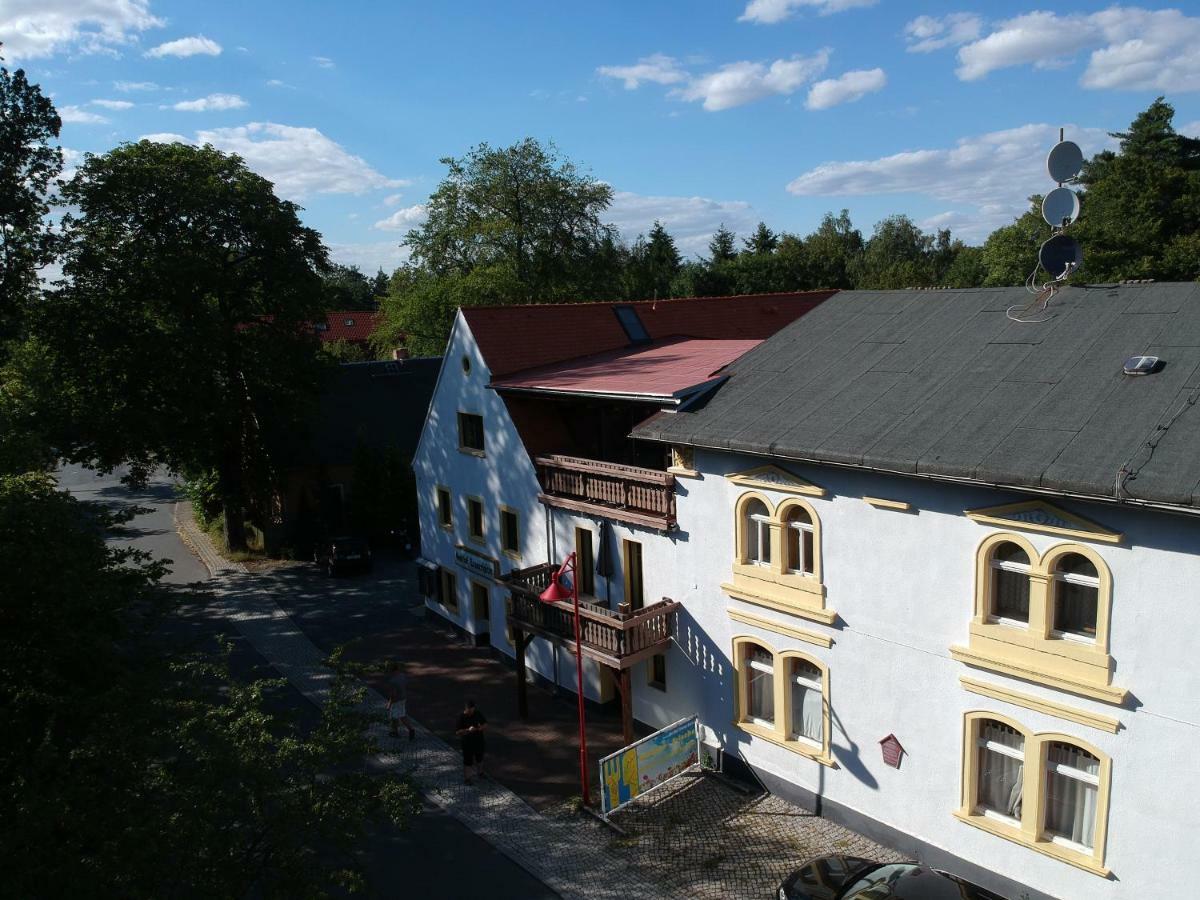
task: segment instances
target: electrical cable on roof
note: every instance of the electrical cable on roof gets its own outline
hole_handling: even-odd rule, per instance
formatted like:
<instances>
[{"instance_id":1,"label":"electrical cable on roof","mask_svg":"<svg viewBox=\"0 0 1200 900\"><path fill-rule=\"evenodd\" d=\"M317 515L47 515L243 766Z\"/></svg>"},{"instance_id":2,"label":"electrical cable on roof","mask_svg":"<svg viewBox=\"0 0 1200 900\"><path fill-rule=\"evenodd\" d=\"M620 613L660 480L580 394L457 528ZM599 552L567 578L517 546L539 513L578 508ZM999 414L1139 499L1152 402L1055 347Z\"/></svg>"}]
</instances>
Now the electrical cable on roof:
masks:
<instances>
[{"instance_id":1,"label":"electrical cable on roof","mask_svg":"<svg viewBox=\"0 0 1200 900\"><path fill-rule=\"evenodd\" d=\"M1200 388L1190 394L1173 414L1165 421L1161 418L1156 424L1143 444L1138 446L1117 471L1114 483L1114 497L1119 500L1124 495L1131 495L1127 488L1127 482L1135 480L1138 474L1152 459L1158 445L1172 425L1190 408L1200 402ZM1131 464L1136 456L1146 448L1150 450L1143 462L1131 468Z\"/></svg>"}]
</instances>

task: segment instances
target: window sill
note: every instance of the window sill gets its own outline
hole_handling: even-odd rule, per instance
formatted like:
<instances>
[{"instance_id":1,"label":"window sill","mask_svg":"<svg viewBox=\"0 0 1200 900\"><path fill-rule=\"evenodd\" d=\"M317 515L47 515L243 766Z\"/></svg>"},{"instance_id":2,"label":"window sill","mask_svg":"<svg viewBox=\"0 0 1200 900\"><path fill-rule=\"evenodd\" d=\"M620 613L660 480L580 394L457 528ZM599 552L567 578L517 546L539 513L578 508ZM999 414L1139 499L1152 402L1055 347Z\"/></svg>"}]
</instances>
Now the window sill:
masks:
<instances>
[{"instance_id":1,"label":"window sill","mask_svg":"<svg viewBox=\"0 0 1200 900\"><path fill-rule=\"evenodd\" d=\"M486 458L486 451L461 446L458 447L458 451L463 454L480 458Z\"/></svg>"},{"instance_id":2,"label":"window sill","mask_svg":"<svg viewBox=\"0 0 1200 900\"><path fill-rule=\"evenodd\" d=\"M448 524L440 524L439 527L444 531L449 533L453 533L454 529L453 523Z\"/></svg>"},{"instance_id":3,"label":"window sill","mask_svg":"<svg viewBox=\"0 0 1200 900\"><path fill-rule=\"evenodd\" d=\"M1043 839L1031 839L1022 831L987 818L981 815L966 812L960 809L953 812L954 817L967 824L1042 854L1061 861L1101 877L1108 878L1111 873L1108 868L1097 862L1095 858Z\"/></svg>"},{"instance_id":4,"label":"window sill","mask_svg":"<svg viewBox=\"0 0 1200 900\"><path fill-rule=\"evenodd\" d=\"M1104 702L1118 705L1123 703L1128 693L1126 689L1100 683L1081 680L1061 671L1051 671L1030 663L1028 658L1030 654L1026 651L1024 660L979 649L952 645L950 652L953 659L964 664L1039 684L1053 689L1066 691Z\"/></svg>"},{"instance_id":5,"label":"window sill","mask_svg":"<svg viewBox=\"0 0 1200 900\"><path fill-rule=\"evenodd\" d=\"M799 755L804 756L830 768L837 768L836 762L821 749L801 741L784 739L773 729L746 721L738 721L733 724L743 732L775 744Z\"/></svg>"},{"instance_id":6,"label":"window sill","mask_svg":"<svg viewBox=\"0 0 1200 900\"><path fill-rule=\"evenodd\" d=\"M702 477L700 473L696 470L681 467L669 466L666 471L678 477L697 479Z\"/></svg>"},{"instance_id":7,"label":"window sill","mask_svg":"<svg viewBox=\"0 0 1200 900\"><path fill-rule=\"evenodd\" d=\"M649 687L661 692L666 693L667 689L665 683L652 682L648 682L648 687Z\"/></svg>"},{"instance_id":8,"label":"window sill","mask_svg":"<svg viewBox=\"0 0 1200 900\"><path fill-rule=\"evenodd\" d=\"M766 608L782 612L804 619L827 625L833 624L837 619L837 613L833 611L783 593L770 596L737 584L723 583L720 588L730 596L739 600Z\"/></svg>"},{"instance_id":9,"label":"window sill","mask_svg":"<svg viewBox=\"0 0 1200 900\"><path fill-rule=\"evenodd\" d=\"M522 554L518 551L502 550L502 555L519 563L522 559Z\"/></svg>"}]
</instances>

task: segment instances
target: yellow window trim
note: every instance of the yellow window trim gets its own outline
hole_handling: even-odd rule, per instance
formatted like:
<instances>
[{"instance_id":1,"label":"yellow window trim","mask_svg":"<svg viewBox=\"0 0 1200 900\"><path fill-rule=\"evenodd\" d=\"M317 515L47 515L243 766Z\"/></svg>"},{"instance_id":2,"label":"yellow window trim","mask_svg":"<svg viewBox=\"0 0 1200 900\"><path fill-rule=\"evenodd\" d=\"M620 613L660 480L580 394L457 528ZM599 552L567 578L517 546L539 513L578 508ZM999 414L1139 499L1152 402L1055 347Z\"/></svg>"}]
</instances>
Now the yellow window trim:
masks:
<instances>
[{"instance_id":1,"label":"yellow window trim","mask_svg":"<svg viewBox=\"0 0 1200 900\"><path fill-rule=\"evenodd\" d=\"M953 646L949 648L952 658L965 664L1039 684L1054 689L1063 690L1100 701L1118 705L1124 702L1128 694L1126 689L1116 687L1096 685L1049 673L1044 670L1003 658L984 654L961 646Z\"/></svg>"},{"instance_id":2,"label":"yellow window trim","mask_svg":"<svg viewBox=\"0 0 1200 900\"><path fill-rule=\"evenodd\" d=\"M825 648L831 647L834 641L831 637L807 630L791 626L736 609L727 610L729 617L735 621L760 628Z\"/></svg>"},{"instance_id":3,"label":"yellow window trim","mask_svg":"<svg viewBox=\"0 0 1200 900\"><path fill-rule=\"evenodd\" d=\"M1093 548L1075 543L1059 543L1040 554L1026 537L1009 532L995 532L985 537L976 549L974 611L969 627L968 647L950 648L953 656L963 662L1112 703L1121 703L1128 692L1111 684L1114 662L1108 651L1113 582L1106 562ZM1055 568L1062 555L1077 553L1092 562L1098 573L1096 632L1094 641L1078 642L1053 634ZM998 545L1010 542L1020 547L1029 557L1029 622L1025 627L994 621L989 614L993 581L991 560Z\"/></svg>"},{"instance_id":4,"label":"yellow window trim","mask_svg":"<svg viewBox=\"0 0 1200 900\"><path fill-rule=\"evenodd\" d=\"M500 504L498 508L498 523L499 523L503 513L506 512L512 513L516 520L516 525L518 548L522 547L521 534L521 515L519 510L505 504ZM519 561L523 558L521 550L511 551L503 546L503 541L504 537L503 528L498 528L498 532L501 540L501 551L503 555L515 561Z\"/></svg>"},{"instance_id":5,"label":"yellow window trim","mask_svg":"<svg viewBox=\"0 0 1200 900\"><path fill-rule=\"evenodd\" d=\"M803 606L790 599L777 599L746 590L740 586L729 583L721 583L721 589L731 597L749 603L826 625L831 625L838 619L837 613L832 610Z\"/></svg>"},{"instance_id":6,"label":"yellow window trim","mask_svg":"<svg viewBox=\"0 0 1200 900\"><path fill-rule=\"evenodd\" d=\"M876 508L887 509L901 511L908 511L912 509L911 503L883 498L863 496L863 501Z\"/></svg>"},{"instance_id":7,"label":"yellow window trim","mask_svg":"<svg viewBox=\"0 0 1200 900\"><path fill-rule=\"evenodd\" d=\"M825 497L827 493L825 489L780 467L773 465L766 465L724 476L732 483L740 486L772 491L818 497Z\"/></svg>"},{"instance_id":8,"label":"yellow window trim","mask_svg":"<svg viewBox=\"0 0 1200 900\"><path fill-rule=\"evenodd\" d=\"M803 652L792 650L778 651L768 642L758 637L743 634L732 637L734 676L734 726L743 732L763 739L829 767L838 768L831 754L831 713L828 667L820 660ZM801 659L817 667L821 672L823 713L822 722L823 740L820 748L791 737L791 706L788 690L788 663L789 659ZM771 653L773 661L774 708L776 712L774 729L746 720L743 711L746 705L745 694L748 684L744 674L744 649L746 645L758 646Z\"/></svg>"},{"instance_id":9,"label":"yellow window trim","mask_svg":"<svg viewBox=\"0 0 1200 900\"><path fill-rule=\"evenodd\" d=\"M1118 544L1123 540L1123 535L1043 500L1033 500L999 506L963 511L966 516L980 523L1009 528L1014 528L1054 535L1060 535L1105 543Z\"/></svg>"},{"instance_id":10,"label":"yellow window trim","mask_svg":"<svg viewBox=\"0 0 1200 900\"><path fill-rule=\"evenodd\" d=\"M1034 711L1071 721L1110 733L1117 733L1121 723L1115 718L1072 707L1046 699L1033 696L965 676L960 676L960 683L968 692L1009 703Z\"/></svg>"},{"instance_id":11,"label":"yellow window trim","mask_svg":"<svg viewBox=\"0 0 1200 900\"><path fill-rule=\"evenodd\" d=\"M960 821L1102 877L1108 877L1111 871L1104 866L1111 783L1111 758L1092 744L1072 736L1057 732L1032 732L1010 717L988 710L972 710L964 714L960 787L961 806L952 813ZM1085 750L1097 758L1100 764L1096 803L1096 818L1093 836L1093 850L1090 854L1059 845L1042 836L1046 805L1045 775L1047 746L1053 742L1065 742ZM1019 827L996 821L974 811L977 781L976 724L981 719L990 719L1010 726L1021 734L1024 742L1022 815Z\"/></svg>"}]
</instances>

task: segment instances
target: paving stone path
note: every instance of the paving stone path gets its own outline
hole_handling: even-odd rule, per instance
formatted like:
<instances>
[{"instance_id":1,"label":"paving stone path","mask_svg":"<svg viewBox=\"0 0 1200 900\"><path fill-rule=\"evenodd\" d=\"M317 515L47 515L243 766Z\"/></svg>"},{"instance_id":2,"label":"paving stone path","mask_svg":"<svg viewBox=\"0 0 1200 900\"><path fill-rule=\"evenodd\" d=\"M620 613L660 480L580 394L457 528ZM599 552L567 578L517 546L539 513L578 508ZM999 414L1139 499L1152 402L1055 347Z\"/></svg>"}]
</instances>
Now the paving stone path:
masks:
<instances>
[{"instance_id":1,"label":"paving stone path","mask_svg":"<svg viewBox=\"0 0 1200 900\"><path fill-rule=\"evenodd\" d=\"M647 898L772 898L779 883L801 860L824 853L842 853L886 861L902 859L893 851L770 794L745 795L708 776L684 776L617 812L612 820L627 832L626 838L564 806L541 814L507 788L486 779L472 788L462 784L461 755L418 722L416 741L390 739L381 724L375 736L384 749L374 764L390 770L411 773L423 795L565 898L608 898L624 900ZM189 516L177 514L179 533L212 573L213 600L256 650L310 701L319 706L326 700L333 676L323 664L325 656L271 597L282 587L269 573L251 573L242 565L224 560ZM382 711L383 698L369 690L369 705Z\"/></svg>"}]
</instances>

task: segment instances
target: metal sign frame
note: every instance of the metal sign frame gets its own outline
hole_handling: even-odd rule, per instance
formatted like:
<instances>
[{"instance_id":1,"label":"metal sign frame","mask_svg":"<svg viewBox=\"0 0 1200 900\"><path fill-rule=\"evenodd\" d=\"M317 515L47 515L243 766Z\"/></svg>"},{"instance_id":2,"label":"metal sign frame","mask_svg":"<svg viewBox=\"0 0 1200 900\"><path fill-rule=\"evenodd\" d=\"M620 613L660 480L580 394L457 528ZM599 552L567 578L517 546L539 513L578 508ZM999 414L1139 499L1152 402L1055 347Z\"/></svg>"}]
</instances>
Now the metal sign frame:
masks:
<instances>
[{"instance_id":1,"label":"metal sign frame","mask_svg":"<svg viewBox=\"0 0 1200 900\"><path fill-rule=\"evenodd\" d=\"M668 783L688 771L701 765L700 749L702 745L699 718L697 714L680 719L602 758L599 762L599 782L601 794L602 817L606 819L612 814L645 794L639 792L626 801L618 803L608 810L602 810L608 796L604 776L604 768L606 763L621 756L654 739L661 734L678 728L688 721L692 722L696 747L697 763L652 786L646 794L663 785Z\"/></svg>"}]
</instances>

